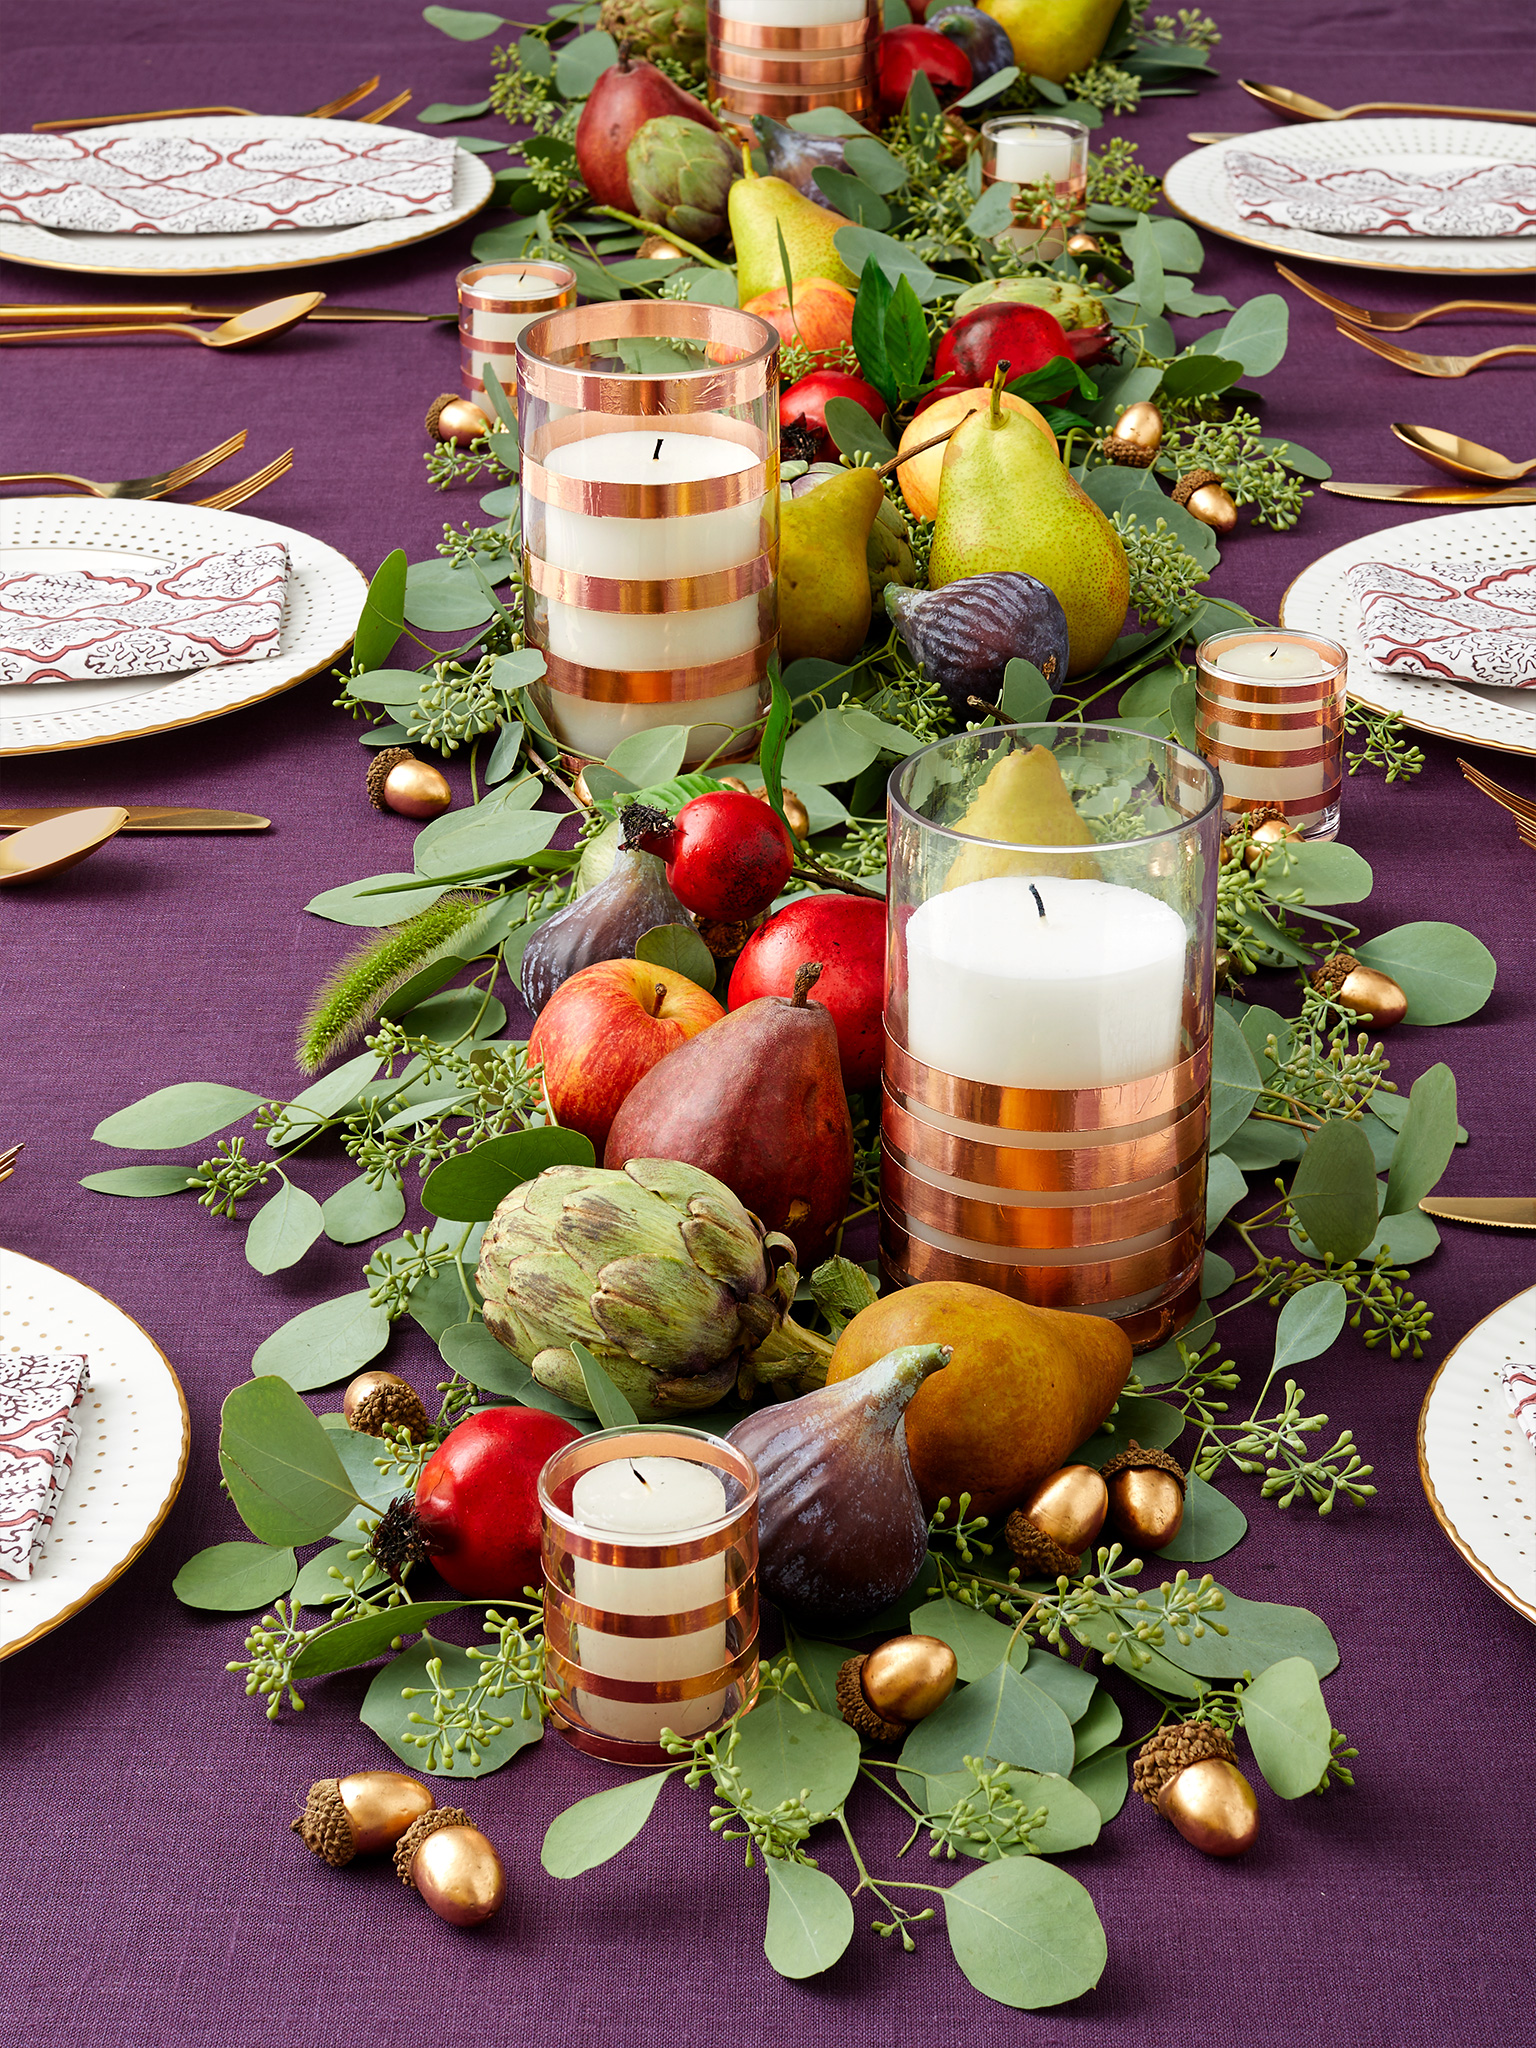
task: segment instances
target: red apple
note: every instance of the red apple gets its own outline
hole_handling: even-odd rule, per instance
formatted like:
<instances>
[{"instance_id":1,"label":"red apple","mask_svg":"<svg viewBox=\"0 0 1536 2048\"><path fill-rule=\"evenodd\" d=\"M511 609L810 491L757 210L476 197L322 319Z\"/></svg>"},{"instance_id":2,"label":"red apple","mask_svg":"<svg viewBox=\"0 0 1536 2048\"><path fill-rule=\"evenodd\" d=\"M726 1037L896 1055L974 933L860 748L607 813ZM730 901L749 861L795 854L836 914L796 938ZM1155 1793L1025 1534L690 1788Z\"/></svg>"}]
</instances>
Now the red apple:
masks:
<instances>
[{"instance_id":1,"label":"red apple","mask_svg":"<svg viewBox=\"0 0 1536 2048\"><path fill-rule=\"evenodd\" d=\"M793 995L796 969L808 959L823 964L811 1000L829 1009L835 1026L844 1087L853 1090L873 1086L880 1077L883 1054L883 1009L886 905L872 898L830 892L798 898L754 933L739 957L729 986L729 1008L734 1011L761 997Z\"/></svg>"},{"instance_id":2,"label":"red apple","mask_svg":"<svg viewBox=\"0 0 1536 2048\"><path fill-rule=\"evenodd\" d=\"M780 432L797 427L814 442L814 450L804 460L837 460L838 450L826 426L825 409L829 399L846 396L865 409L878 425L886 417L887 405L881 394L861 378L844 371L824 369L811 372L781 394L779 405Z\"/></svg>"},{"instance_id":3,"label":"red apple","mask_svg":"<svg viewBox=\"0 0 1536 2048\"><path fill-rule=\"evenodd\" d=\"M878 86L882 117L890 119L902 111L915 74L920 70L927 74L941 106L969 90L973 82L973 69L969 59L959 45L934 30L913 23L883 33L877 46Z\"/></svg>"},{"instance_id":4,"label":"red apple","mask_svg":"<svg viewBox=\"0 0 1536 2048\"><path fill-rule=\"evenodd\" d=\"M726 1014L714 998L678 971L632 959L599 962L583 968L562 984L540 1014L528 1042L528 1062L542 1061L545 1100L558 1123L586 1134L600 1159L611 1123L626 1095L661 1059Z\"/></svg>"},{"instance_id":5,"label":"red apple","mask_svg":"<svg viewBox=\"0 0 1536 2048\"><path fill-rule=\"evenodd\" d=\"M795 287L792 309L788 289L781 286L757 296L741 309L757 315L773 326L786 344L798 341L811 353L834 352L851 343L855 295L845 288L827 279L811 278Z\"/></svg>"},{"instance_id":6,"label":"red apple","mask_svg":"<svg viewBox=\"0 0 1536 2048\"><path fill-rule=\"evenodd\" d=\"M938 346L932 370L939 386L916 407L919 413L949 392L988 385L999 362L1007 362L1009 381L1028 375L1058 357L1087 361L1101 349L1103 329L1083 329L1069 335L1051 313L1040 307L1008 301L992 301L979 306L954 323Z\"/></svg>"}]
</instances>

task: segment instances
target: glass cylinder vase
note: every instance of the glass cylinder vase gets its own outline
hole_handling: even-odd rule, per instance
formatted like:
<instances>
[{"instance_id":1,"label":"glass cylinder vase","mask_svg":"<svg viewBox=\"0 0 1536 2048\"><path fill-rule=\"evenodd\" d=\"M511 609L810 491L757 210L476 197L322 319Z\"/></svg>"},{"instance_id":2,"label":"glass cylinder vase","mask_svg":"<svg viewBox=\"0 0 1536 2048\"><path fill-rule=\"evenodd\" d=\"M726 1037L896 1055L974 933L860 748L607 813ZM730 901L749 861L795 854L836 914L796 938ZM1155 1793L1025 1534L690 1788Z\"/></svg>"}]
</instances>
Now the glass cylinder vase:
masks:
<instances>
[{"instance_id":1,"label":"glass cylinder vase","mask_svg":"<svg viewBox=\"0 0 1536 2048\"><path fill-rule=\"evenodd\" d=\"M722 105L727 119L748 132L754 115L766 115L783 124L793 114L817 108L835 108L872 128L879 108L876 49L883 26L882 0L710 0L706 26L710 98Z\"/></svg>"},{"instance_id":2,"label":"glass cylinder vase","mask_svg":"<svg viewBox=\"0 0 1536 2048\"><path fill-rule=\"evenodd\" d=\"M980 130L983 185L1003 184L1011 190L1014 221L997 239L1048 261L1064 252L1066 237L1087 204L1088 129L1074 119L1027 114L1002 117L984 122ZM1066 217L1042 225L1030 202L1030 192L1049 182Z\"/></svg>"},{"instance_id":3,"label":"glass cylinder vase","mask_svg":"<svg viewBox=\"0 0 1536 2048\"><path fill-rule=\"evenodd\" d=\"M516 343L524 328L538 316L576 305L576 276L568 266L549 261L479 263L460 272L457 279L462 393L495 422L497 408L487 394L483 373L489 363L510 400L515 395Z\"/></svg>"},{"instance_id":4,"label":"glass cylinder vase","mask_svg":"<svg viewBox=\"0 0 1536 2048\"><path fill-rule=\"evenodd\" d=\"M758 1685L757 1636L758 1482L753 1464L727 1440L679 1426L596 1431L557 1451L540 1474L546 1661L555 1727L575 1747L617 1763L653 1764L670 1760L660 1741L664 1729L689 1739L711 1731L754 1704Z\"/></svg>"},{"instance_id":5,"label":"glass cylinder vase","mask_svg":"<svg viewBox=\"0 0 1536 2048\"><path fill-rule=\"evenodd\" d=\"M553 734L571 753L601 761L622 738L661 725L690 724L686 766L725 748L731 760L755 753L777 633L778 479L778 335L756 316L701 303L642 301L592 304L531 322L516 343L526 638L546 656L546 676L534 693Z\"/></svg>"},{"instance_id":6,"label":"glass cylinder vase","mask_svg":"<svg viewBox=\"0 0 1536 2048\"><path fill-rule=\"evenodd\" d=\"M1196 728L1200 754L1216 763L1222 776L1224 809L1229 826L1245 813L1279 814L1306 839L1332 839L1338 832L1343 775L1343 722L1346 705L1347 657L1344 648L1318 634L1258 626L1210 636L1198 646Z\"/></svg>"},{"instance_id":7,"label":"glass cylinder vase","mask_svg":"<svg viewBox=\"0 0 1536 2048\"><path fill-rule=\"evenodd\" d=\"M942 741L907 758L891 776L881 1194L881 1263L890 1282L970 1281L1045 1307L1098 1313L1118 1322L1139 1349L1161 1343L1198 1308L1203 1255L1221 783L1207 763L1171 742L1101 725L1041 724L990 729Z\"/></svg>"}]
</instances>

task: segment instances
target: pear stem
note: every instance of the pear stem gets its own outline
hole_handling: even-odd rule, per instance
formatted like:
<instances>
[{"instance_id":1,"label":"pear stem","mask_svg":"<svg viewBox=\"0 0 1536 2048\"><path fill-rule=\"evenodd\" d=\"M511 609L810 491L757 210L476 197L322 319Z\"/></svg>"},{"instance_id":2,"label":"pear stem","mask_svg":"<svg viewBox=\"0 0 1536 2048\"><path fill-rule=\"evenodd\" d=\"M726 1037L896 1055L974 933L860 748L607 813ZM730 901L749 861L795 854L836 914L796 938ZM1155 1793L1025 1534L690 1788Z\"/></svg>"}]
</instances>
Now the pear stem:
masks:
<instances>
[{"instance_id":1,"label":"pear stem","mask_svg":"<svg viewBox=\"0 0 1536 2048\"><path fill-rule=\"evenodd\" d=\"M807 1008L809 992L824 971L821 963L804 963L796 971L791 1007Z\"/></svg>"},{"instance_id":2,"label":"pear stem","mask_svg":"<svg viewBox=\"0 0 1536 2048\"><path fill-rule=\"evenodd\" d=\"M728 271L732 266L709 254L704 250L667 229L611 206L601 205L589 209L592 213L612 218L648 234L660 234L675 247L690 254L707 266Z\"/></svg>"},{"instance_id":3,"label":"pear stem","mask_svg":"<svg viewBox=\"0 0 1536 2048\"><path fill-rule=\"evenodd\" d=\"M954 431L952 426L942 434L935 436L900 454L877 468L876 474L883 479L901 465L917 456L943 444L949 440Z\"/></svg>"},{"instance_id":4,"label":"pear stem","mask_svg":"<svg viewBox=\"0 0 1536 2048\"><path fill-rule=\"evenodd\" d=\"M1003 360L996 365L991 381L989 424L995 429L1003 424L1003 417L1000 403L1003 385L1011 365L1009 361Z\"/></svg>"}]
</instances>

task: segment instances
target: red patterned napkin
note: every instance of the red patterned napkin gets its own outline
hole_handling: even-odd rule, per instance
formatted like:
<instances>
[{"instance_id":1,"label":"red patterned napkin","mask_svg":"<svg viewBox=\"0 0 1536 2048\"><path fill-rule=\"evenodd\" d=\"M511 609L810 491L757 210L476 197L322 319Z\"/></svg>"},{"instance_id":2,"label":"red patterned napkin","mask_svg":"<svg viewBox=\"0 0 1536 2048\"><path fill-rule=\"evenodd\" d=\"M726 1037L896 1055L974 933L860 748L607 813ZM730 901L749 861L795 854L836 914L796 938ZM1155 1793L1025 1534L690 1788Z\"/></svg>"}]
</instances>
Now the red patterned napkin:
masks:
<instances>
[{"instance_id":1,"label":"red patterned napkin","mask_svg":"<svg viewBox=\"0 0 1536 2048\"><path fill-rule=\"evenodd\" d=\"M1500 1381L1509 1412L1531 1444L1536 1449L1536 1369L1510 1361L1500 1368Z\"/></svg>"},{"instance_id":2,"label":"red patterned napkin","mask_svg":"<svg viewBox=\"0 0 1536 2048\"><path fill-rule=\"evenodd\" d=\"M27 1580L32 1572L36 1551L47 1535L69 1476L79 1434L77 1410L89 1383L88 1360L82 1355L26 1355L0 1353L0 1579Z\"/></svg>"},{"instance_id":3,"label":"red patterned napkin","mask_svg":"<svg viewBox=\"0 0 1536 2048\"><path fill-rule=\"evenodd\" d=\"M1464 163L1424 176L1366 164L1322 164L1303 166L1233 149L1224 160L1234 204L1242 219L1320 234L1453 237L1466 239L1536 234L1536 163Z\"/></svg>"},{"instance_id":4,"label":"red patterned napkin","mask_svg":"<svg viewBox=\"0 0 1536 2048\"><path fill-rule=\"evenodd\" d=\"M157 570L66 574L26 573L0 578L0 685L172 674L235 660L266 658L278 653L289 562L282 542L267 542Z\"/></svg>"},{"instance_id":5,"label":"red patterned napkin","mask_svg":"<svg viewBox=\"0 0 1536 2048\"><path fill-rule=\"evenodd\" d=\"M1357 602L1368 657L1375 667L1406 675L1507 688L1536 686L1536 564L1426 564L1411 568L1378 562L1355 565L1347 574L1346 587Z\"/></svg>"},{"instance_id":6,"label":"red patterned napkin","mask_svg":"<svg viewBox=\"0 0 1536 2048\"><path fill-rule=\"evenodd\" d=\"M58 135L0 134L0 216L55 229L97 233L188 234L341 227L449 209L456 147L451 139L387 132L356 123L356 138L341 139L304 120L279 128L254 121L202 120L99 140L92 131Z\"/></svg>"}]
</instances>

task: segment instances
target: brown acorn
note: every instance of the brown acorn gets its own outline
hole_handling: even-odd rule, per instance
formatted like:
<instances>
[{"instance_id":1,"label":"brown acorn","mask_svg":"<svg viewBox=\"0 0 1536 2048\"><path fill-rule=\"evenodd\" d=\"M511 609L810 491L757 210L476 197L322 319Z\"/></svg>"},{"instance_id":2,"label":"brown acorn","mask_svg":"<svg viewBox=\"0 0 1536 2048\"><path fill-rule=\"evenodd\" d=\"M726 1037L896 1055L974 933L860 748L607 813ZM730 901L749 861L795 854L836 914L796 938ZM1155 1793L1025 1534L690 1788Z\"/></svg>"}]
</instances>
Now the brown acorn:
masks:
<instances>
[{"instance_id":1,"label":"brown acorn","mask_svg":"<svg viewBox=\"0 0 1536 2048\"><path fill-rule=\"evenodd\" d=\"M369 766L366 781L367 794L373 807L381 811L387 809L411 818L430 819L449 809L452 801L451 787L440 769L416 757L408 748L381 748Z\"/></svg>"},{"instance_id":2,"label":"brown acorn","mask_svg":"<svg viewBox=\"0 0 1536 2048\"><path fill-rule=\"evenodd\" d=\"M435 1913L450 1924L463 1927L475 1926L495 1914L506 1897L505 1873L496 1850L463 1809L445 1808L426 1813L404 1833L394 1848L394 1865L403 1883L416 1889Z\"/></svg>"},{"instance_id":3,"label":"brown acorn","mask_svg":"<svg viewBox=\"0 0 1536 2048\"><path fill-rule=\"evenodd\" d=\"M1381 1032L1400 1022L1406 1016L1407 998L1399 984L1381 971L1366 965L1345 950L1331 954L1312 974L1311 983L1314 988L1346 1007Z\"/></svg>"},{"instance_id":4,"label":"brown acorn","mask_svg":"<svg viewBox=\"0 0 1536 2048\"><path fill-rule=\"evenodd\" d=\"M1163 1449L1142 1448L1132 1439L1126 1450L1107 1460L1101 1471L1109 1494L1109 1519L1116 1533L1133 1548L1160 1551L1177 1535L1184 1514L1185 1474L1175 1459Z\"/></svg>"},{"instance_id":5,"label":"brown acorn","mask_svg":"<svg viewBox=\"0 0 1536 2048\"><path fill-rule=\"evenodd\" d=\"M436 1806L432 1792L417 1780L399 1771L373 1770L317 1782L310 1787L303 1814L290 1825L299 1834L307 1847L333 1867L343 1867L359 1854L373 1853L394 1843Z\"/></svg>"},{"instance_id":6,"label":"brown acorn","mask_svg":"<svg viewBox=\"0 0 1536 2048\"><path fill-rule=\"evenodd\" d=\"M903 1739L913 1725L935 1711L951 1694L959 1672L954 1651L939 1639L922 1634L891 1638L873 1653L849 1657L840 1668L836 1685L837 1702L844 1719L859 1732L877 1741L894 1742Z\"/></svg>"},{"instance_id":7,"label":"brown acorn","mask_svg":"<svg viewBox=\"0 0 1536 2048\"><path fill-rule=\"evenodd\" d=\"M1018 1512L1069 1552L1085 1553L1100 1534L1108 1509L1108 1490L1102 1474L1090 1465L1074 1464L1062 1468L1037 1483L1021 1505Z\"/></svg>"},{"instance_id":8,"label":"brown acorn","mask_svg":"<svg viewBox=\"0 0 1536 2048\"><path fill-rule=\"evenodd\" d=\"M1258 1804L1255 1792L1237 1765L1235 1749L1229 1737L1212 1723L1193 1721L1161 1728L1141 1747L1134 1764L1133 1786L1147 1804L1154 1806L1193 1845L1209 1855L1229 1857L1244 1853L1257 1837Z\"/></svg>"},{"instance_id":9,"label":"brown acorn","mask_svg":"<svg viewBox=\"0 0 1536 2048\"><path fill-rule=\"evenodd\" d=\"M456 393L449 392L438 395L429 408L425 421L426 432L440 442L465 447L490 431L492 423L478 405Z\"/></svg>"},{"instance_id":10,"label":"brown acorn","mask_svg":"<svg viewBox=\"0 0 1536 2048\"><path fill-rule=\"evenodd\" d=\"M369 1370L355 1377L343 1393L342 1412L350 1429L379 1437L385 1428L404 1429L413 1440L423 1440L431 1426L429 1417L417 1391L398 1375L384 1370Z\"/></svg>"}]
</instances>

